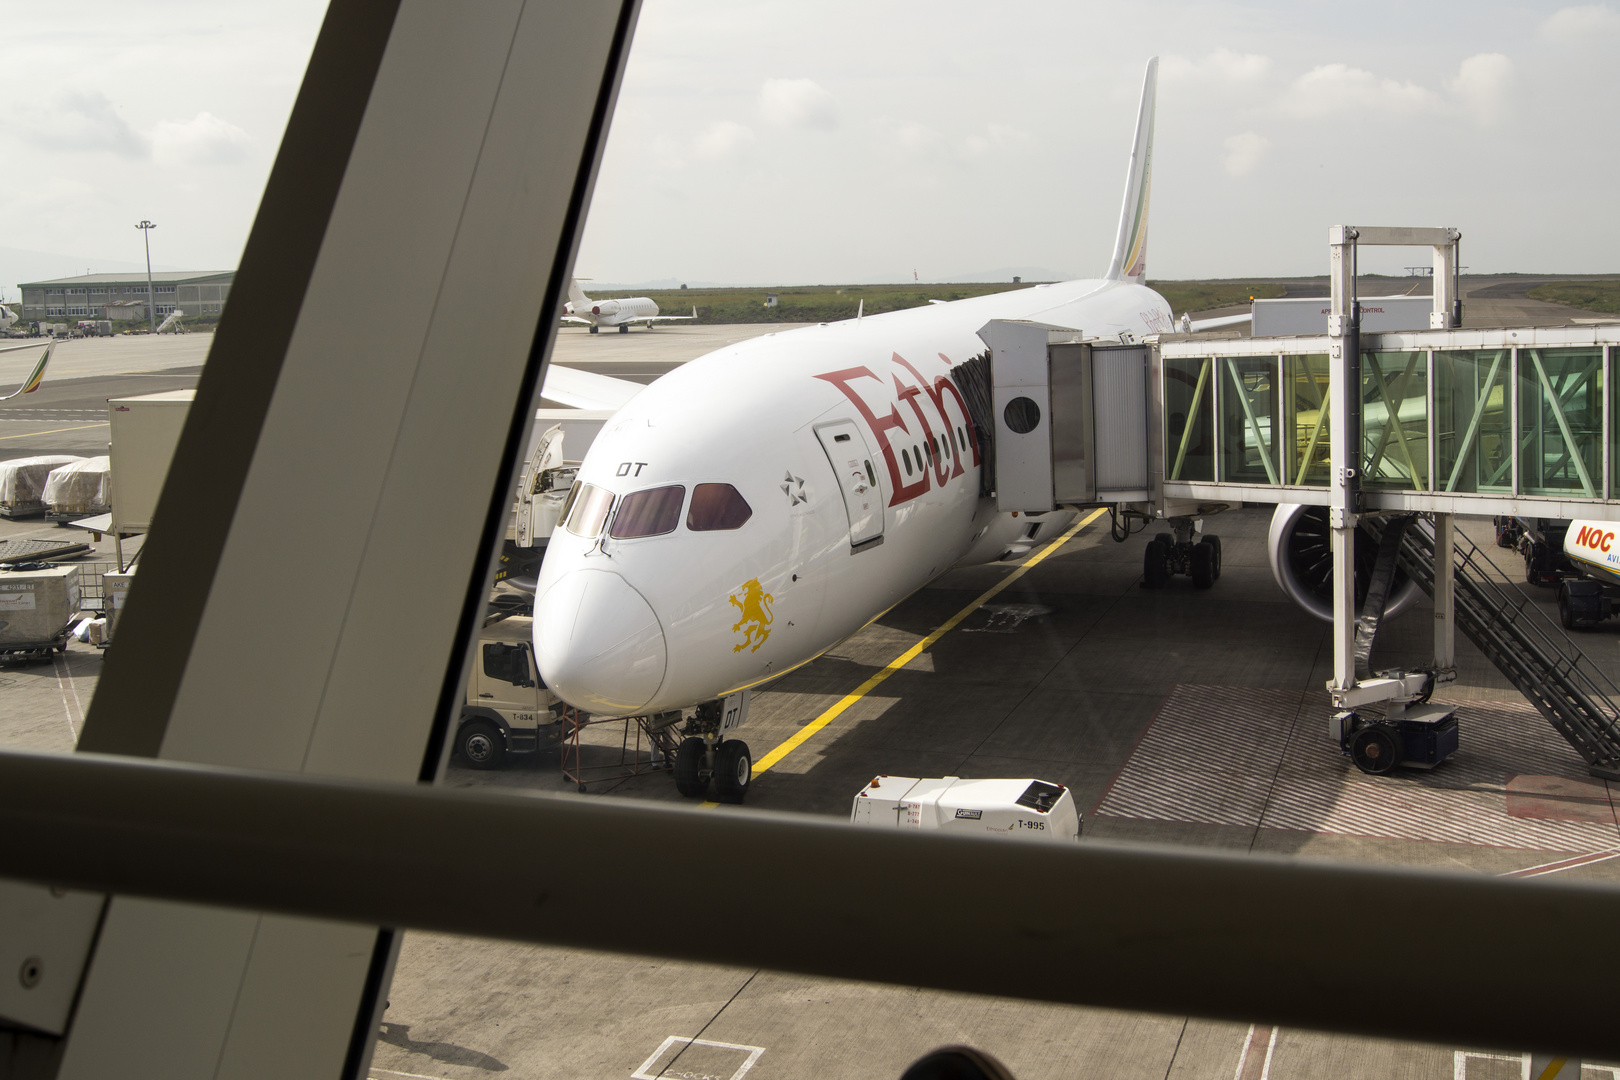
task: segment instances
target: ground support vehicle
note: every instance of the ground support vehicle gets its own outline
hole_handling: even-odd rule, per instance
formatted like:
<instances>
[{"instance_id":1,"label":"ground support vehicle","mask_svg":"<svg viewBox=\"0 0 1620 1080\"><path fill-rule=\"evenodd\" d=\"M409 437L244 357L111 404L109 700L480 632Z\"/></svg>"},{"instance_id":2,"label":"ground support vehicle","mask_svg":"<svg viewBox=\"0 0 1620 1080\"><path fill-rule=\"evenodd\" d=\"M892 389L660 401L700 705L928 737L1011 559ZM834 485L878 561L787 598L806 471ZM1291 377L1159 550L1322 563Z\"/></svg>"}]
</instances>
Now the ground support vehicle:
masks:
<instances>
[{"instance_id":1,"label":"ground support vehicle","mask_svg":"<svg viewBox=\"0 0 1620 1080\"><path fill-rule=\"evenodd\" d=\"M499 618L481 630L454 741L454 750L467 764L478 769L494 769L510 754L534 753L559 746L565 733L556 698L544 685L534 661L532 649L532 618L516 616Z\"/></svg>"},{"instance_id":2,"label":"ground support vehicle","mask_svg":"<svg viewBox=\"0 0 1620 1080\"><path fill-rule=\"evenodd\" d=\"M1542 587L1553 587L1568 578L1579 576L1579 572L1566 555L1564 549L1564 538L1570 522L1564 519L1528 518L1513 518L1508 526L1498 525L1498 543L1502 545L1504 535L1513 537L1513 545L1524 559L1526 583Z\"/></svg>"},{"instance_id":3,"label":"ground support vehicle","mask_svg":"<svg viewBox=\"0 0 1620 1080\"><path fill-rule=\"evenodd\" d=\"M853 799L851 823L859 826L934 831L1040 841L1075 842L1081 837L1081 817L1066 786L1030 778L1012 779L917 778L882 775L873 778Z\"/></svg>"},{"instance_id":4,"label":"ground support vehicle","mask_svg":"<svg viewBox=\"0 0 1620 1080\"><path fill-rule=\"evenodd\" d=\"M1612 521L1570 521L1563 533L1562 552L1578 577L1561 581L1558 588L1557 603L1560 623L1567 630L1585 629L1620 612L1620 526Z\"/></svg>"},{"instance_id":5,"label":"ground support vehicle","mask_svg":"<svg viewBox=\"0 0 1620 1080\"><path fill-rule=\"evenodd\" d=\"M1222 557L1219 536L1201 534L1202 519L1174 518L1169 521L1175 531L1158 533L1147 546L1144 557L1144 571L1142 584L1143 588L1162 588L1173 575L1191 575L1195 589L1208 589L1220 577Z\"/></svg>"}]
</instances>

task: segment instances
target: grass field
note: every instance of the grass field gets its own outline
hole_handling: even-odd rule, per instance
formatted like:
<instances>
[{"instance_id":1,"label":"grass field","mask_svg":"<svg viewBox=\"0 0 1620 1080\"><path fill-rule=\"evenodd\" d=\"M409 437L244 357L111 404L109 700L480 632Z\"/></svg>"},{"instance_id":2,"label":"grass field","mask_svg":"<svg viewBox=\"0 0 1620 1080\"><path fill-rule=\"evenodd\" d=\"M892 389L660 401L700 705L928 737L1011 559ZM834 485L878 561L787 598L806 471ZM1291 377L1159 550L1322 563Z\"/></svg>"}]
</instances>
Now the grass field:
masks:
<instances>
[{"instance_id":1,"label":"grass field","mask_svg":"<svg viewBox=\"0 0 1620 1080\"><path fill-rule=\"evenodd\" d=\"M1620 280L1607 280L1543 284L1528 290L1527 295L1533 299L1562 304L1604 314L1620 314Z\"/></svg>"},{"instance_id":2,"label":"grass field","mask_svg":"<svg viewBox=\"0 0 1620 1080\"><path fill-rule=\"evenodd\" d=\"M949 301L1030 287L1031 283L962 283L937 285L864 285L652 290L646 292L666 315L689 314L695 306L701 324L833 322L854 317L863 300L865 315L923 306L931 300ZM1211 282L1154 282L1150 285L1167 298L1176 314L1247 303L1251 297L1275 297L1283 295L1283 286L1236 281ZM632 295L623 291L592 292L596 300ZM768 293L778 296L777 306L765 306Z\"/></svg>"}]
</instances>

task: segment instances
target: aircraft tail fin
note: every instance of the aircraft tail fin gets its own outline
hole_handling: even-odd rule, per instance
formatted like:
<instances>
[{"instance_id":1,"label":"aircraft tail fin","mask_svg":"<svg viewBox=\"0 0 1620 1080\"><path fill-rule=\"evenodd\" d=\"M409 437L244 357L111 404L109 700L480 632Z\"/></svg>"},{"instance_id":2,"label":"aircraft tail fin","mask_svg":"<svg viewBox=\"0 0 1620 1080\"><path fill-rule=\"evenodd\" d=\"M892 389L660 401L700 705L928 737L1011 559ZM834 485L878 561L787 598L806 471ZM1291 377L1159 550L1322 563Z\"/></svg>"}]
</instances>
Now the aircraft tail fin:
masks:
<instances>
[{"instance_id":1,"label":"aircraft tail fin","mask_svg":"<svg viewBox=\"0 0 1620 1080\"><path fill-rule=\"evenodd\" d=\"M49 362L56 343L52 342L44 351L32 372L17 390L0 397L0 401L8 400L20 395L34 392L41 384L46 367Z\"/></svg>"},{"instance_id":2,"label":"aircraft tail fin","mask_svg":"<svg viewBox=\"0 0 1620 1080\"><path fill-rule=\"evenodd\" d=\"M1146 242L1150 188L1158 58L1153 56L1147 65L1116 244L1106 277L1112 280L1127 280L1139 283L1145 275Z\"/></svg>"},{"instance_id":3,"label":"aircraft tail fin","mask_svg":"<svg viewBox=\"0 0 1620 1080\"><path fill-rule=\"evenodd\" d=\"M569 285L569 300L577 310L589 307L591 300L584 292L577 278L571 277Z\"/></svg>"}]
</instances>

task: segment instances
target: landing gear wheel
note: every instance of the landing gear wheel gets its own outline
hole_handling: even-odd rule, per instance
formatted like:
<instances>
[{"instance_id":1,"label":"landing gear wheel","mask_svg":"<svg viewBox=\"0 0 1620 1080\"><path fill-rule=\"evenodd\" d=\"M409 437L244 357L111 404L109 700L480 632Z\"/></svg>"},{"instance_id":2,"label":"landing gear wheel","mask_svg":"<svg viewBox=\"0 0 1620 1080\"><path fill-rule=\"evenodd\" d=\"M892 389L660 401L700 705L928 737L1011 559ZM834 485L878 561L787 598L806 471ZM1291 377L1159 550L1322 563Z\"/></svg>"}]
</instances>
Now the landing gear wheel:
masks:
<instances>
[{"instance_id":1,"label":"landing gear wheel","mask_svg":"<svg viewBox=\"0 0 1620 1080\"><path fill-rule=\"evenodd\" d=\"M1175 541L1174 534L1169 532L1160 532L1155 535L1154 541L1161 543L1168 549L1174 547Z\"/></svg>"},{"instance_id":2,"label":"landing gear wheel","mask_svg":"<svg viewBox=\"0 0 1620 1080\"><path fill-rule=\"evenodd\" d=\"M597 334L599 331L599 327L593 324L589 328L589 334Z\"/></svg>"},{"instance_id":3,"label":"landing gear wheel","mask_svg":"<svg viewBox=\"0 0 1620 1080\"><path fill-rule=\"evenodd\" d=\"M738 804L743 803L751 781L752 760L747 744L737 740L729 740L720 744L715 755L714 783L717 795L722 802Z\"/></svg>"},{"instance_id":4,"label":"landing gear wheel","mask_svg":"<svg viewBox=\"0 0 1620 1080\"><path fill-rule=\"evenodd\" d=\"M456 746L464 760L474 769L487 770L496 768L505 756L506 749L505 740L499 728L489 720L475 719L462 725L458 732Z\"/></svg>"},{"instance_id":5,"label":"landing gear wheel","mask_svg":"<svg viewBox=\"0 0 1620 1080\"><path fill-rule=\"evenodd\" d=\"M695 736L684 739L677 748L674 764L674 777L677 790L681 795L689 797L702 797L707 791L709 778L704 773L703 767L706 750L704 739Z\"/></svg>"},{"instance_id":6,"label":"landing gear wheel","mask_svg":"<svg viewBox=\"0 0 1620 1080\"><path fill-rule=\"evenodd\" d=\"M1373 724L1359 730L1351 737L1349 747L1352 759L1361 772L1371 775L1385 775L1393 771L1399 764L1404 755L1404 747L1399 731L1390 724Z\"/></svg>"},{"instance_id":7,"label":"landing gear wheel","mask_svg":"<svg viewBox=\"0 0 1620 1080\"><path fill-rule=\"evenodd\" d=\"M1222 553L1221 542L1218 536L1207 535L1200 541L1201 545L1209 547L1212 551L1212 565L1213 577L1216 581L1221 577L1222 559Z\"/></svg>"},{"instance_id":8,"label":"landing gear wheel","mask_svg":"<svg viewBox=\"0 0 1620 1080\"><path fill-rule=\"evenodd\" d=\"M1145 550L1142 587L1152 589L1162 588L1170 577L1168 561L1169 555L1168 546L1161 541L1156 539L1148 544Z\"/></svg>"},{"instance_id":9,"label":"landing gear wheel","mask_svg":"<svg viewBox=\"0 0 1620 1080\"><path fill-rule=\"evenodd\" d=\"M1191 556L1191 574L1194 586L1198 589L1210 589L1215 581L1214 560L1214 551L1207 545L1200 543L1192 547Z\"/></svg>"},{"instance_id":10,"label":"landing gear wheel","mask_svg":"<svg viewBox=\"0 0 1620 1080\"><path fill-rule=\"evenodd\" d=\"M628 324L621 324L618 329L619 333L624 334L629 332L630 328Z\"/></svg>"}]
</instances>

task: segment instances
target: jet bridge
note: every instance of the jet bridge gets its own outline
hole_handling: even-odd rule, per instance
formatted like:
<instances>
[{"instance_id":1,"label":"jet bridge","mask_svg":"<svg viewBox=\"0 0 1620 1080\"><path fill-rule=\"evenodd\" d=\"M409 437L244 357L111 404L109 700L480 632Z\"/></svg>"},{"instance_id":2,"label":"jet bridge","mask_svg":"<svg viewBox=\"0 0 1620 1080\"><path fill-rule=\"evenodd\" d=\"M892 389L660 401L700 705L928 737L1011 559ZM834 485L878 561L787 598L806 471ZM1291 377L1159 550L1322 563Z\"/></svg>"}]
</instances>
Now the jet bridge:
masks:
<instances>
[{"instance_id":1,"label":"jet bridge","mask_svg":"<svg viewBox=\"0 0 1620 1080\"><path fill-rule=\"evenodd\" d=\"M1320 335L1259 338L1165 335L1140 343L1090 339L1082 332L1023 322L993 322L985 328L989 388L974 420L993 433L995 472L986 482L1002 510L1037 512L1061 506L1110 506L1117 524L1136 518L1170 523L1184 542L1211 513L1250 502L1292 506L1272 532L1274 569L1293 597L1334 623L1333 735L1368 772L1439 760L1403 760L1405 742L1432 742L1444 719L1427 697L1454 673L1454 630L1459 626L1603 777L1620 777L1620 691L1579 661L1579 648L1522 596L1490 584L1471 545L1457 543L1452 514L1620 520L1620 460L1614 427L1620 400L1611 368L1620 358L1620 324L1462 330L1456 275L1459 233L1449 229L1340 228L1331 229L1332 313ZM1370 243L1431 245L1437 265L1431 330L1363 334L1354 289L1357 245ZM1420 590L1435 597L1434 663L1412 672L1372 671L1369 656L1381 617L1414 600Z\"/></svg>"}]
</instances>

